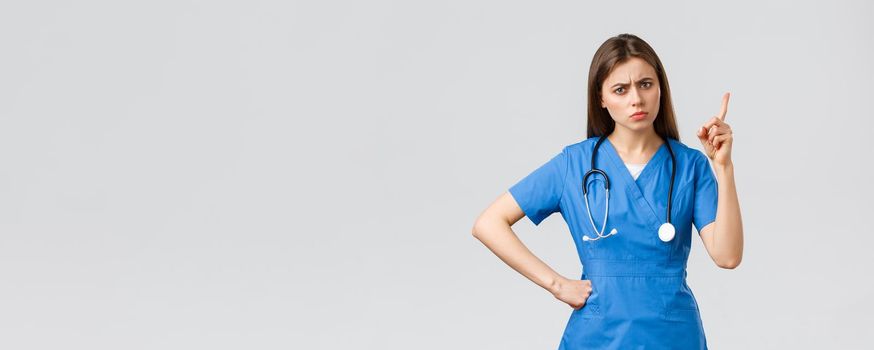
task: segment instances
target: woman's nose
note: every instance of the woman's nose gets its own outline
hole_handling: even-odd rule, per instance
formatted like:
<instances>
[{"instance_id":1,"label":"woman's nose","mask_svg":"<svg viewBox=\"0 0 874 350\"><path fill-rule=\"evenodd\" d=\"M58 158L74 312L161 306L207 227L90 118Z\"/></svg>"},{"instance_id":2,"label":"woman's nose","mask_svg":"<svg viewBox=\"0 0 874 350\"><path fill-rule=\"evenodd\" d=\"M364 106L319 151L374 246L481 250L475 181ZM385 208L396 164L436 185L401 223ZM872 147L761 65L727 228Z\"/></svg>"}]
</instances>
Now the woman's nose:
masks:
<instances>
[{"instance_id":1,"label":"woman's nose","mask_svg":"<svg viewBox=\"0 0 874 350\"><path fill-rule=\"evenodd\" d=\"M642 92L639 89L635 88L631 88L630 94L632 99L632 105L634 106L638 106L643 104Z\"/></svg>"}]
</instances>

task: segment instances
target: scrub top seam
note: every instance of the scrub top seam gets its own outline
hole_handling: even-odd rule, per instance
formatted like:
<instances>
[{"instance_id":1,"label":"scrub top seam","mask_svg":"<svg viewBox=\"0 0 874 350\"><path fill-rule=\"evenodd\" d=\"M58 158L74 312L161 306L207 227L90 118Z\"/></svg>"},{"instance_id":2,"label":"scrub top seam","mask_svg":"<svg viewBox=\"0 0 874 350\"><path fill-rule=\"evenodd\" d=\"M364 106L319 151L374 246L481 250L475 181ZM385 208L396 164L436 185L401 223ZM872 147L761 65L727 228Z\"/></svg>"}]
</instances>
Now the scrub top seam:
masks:
<instances>
[{"instance_id":1,"label":"scrub top seam","mask_svg":"<svg viewBox=\"0 0 874 350\"><path fill-rule=\"evenodd\" d=\"M560 209L563 209L563 198L564 194L567 189L567 182L569 171L570 157L567 146L563 148L562 152L564 155L566 160L564 177L562 183L562 189L558 201Z\"/></svg>"}]
</instances>

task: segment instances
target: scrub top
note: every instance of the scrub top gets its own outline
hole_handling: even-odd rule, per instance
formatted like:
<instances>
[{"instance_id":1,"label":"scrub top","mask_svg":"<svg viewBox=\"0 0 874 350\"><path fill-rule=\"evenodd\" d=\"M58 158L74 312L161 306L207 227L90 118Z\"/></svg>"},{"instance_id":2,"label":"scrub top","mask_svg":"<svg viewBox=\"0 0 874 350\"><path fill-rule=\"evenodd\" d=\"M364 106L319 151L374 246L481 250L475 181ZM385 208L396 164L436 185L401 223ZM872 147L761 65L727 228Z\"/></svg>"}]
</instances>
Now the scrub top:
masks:
<instances>
[{"instance_id":1,"label":"scrub top","mask_svg":"<svg viewBox=\"0 0 874 350\"><path fill-rule=\"evenodd\" d=\"M595 166L609 175L611 193L605 235L614 228L619 231L614 235L594 241L583 241L582 236L597 237L586 211L582 186L588 187L588 200L595 226L600 230L604 219L605 201L604 178L594 173L582 184L583 176L591 167L591 155L598 137L593 137L566 147L557 155L512 186L509 191L529 219L536 225L555 212L560 212L570 231L582 265L581 279L592 281L592 291L583 307L571 312L559 345L560 350L589 349L707 349L706 340L696 300L686 281L686 266L690 250L693 223L698 231L715 220L717 205L717 183L707 157L702 152L688 147L677 140L669 139L677 162L671 216L677 234L670 242L663 242L658 237L658 227L666 221L666 211L671 174L671 157L666 145L662 143L635 181L608 138L599 147Z\"/></svg>"}]
</instances>

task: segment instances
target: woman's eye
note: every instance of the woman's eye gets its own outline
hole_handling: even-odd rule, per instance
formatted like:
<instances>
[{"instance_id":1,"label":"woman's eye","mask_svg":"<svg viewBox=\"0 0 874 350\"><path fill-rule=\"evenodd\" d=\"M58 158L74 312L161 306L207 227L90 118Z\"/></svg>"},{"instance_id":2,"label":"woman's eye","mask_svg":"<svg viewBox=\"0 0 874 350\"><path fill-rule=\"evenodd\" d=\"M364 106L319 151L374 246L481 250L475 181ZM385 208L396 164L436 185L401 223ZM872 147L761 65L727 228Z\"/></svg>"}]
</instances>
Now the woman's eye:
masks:
<instances>
[{"instance_id":1,"label":"woman's eye","mask_svg":"<svg viewBox=\"0 0 874 350\"><path fill-rule=\"evenodd\" d=\"M618 94L621 94L624 90L625 89L621 87L616 89L615 88L614 93Z\"/></svg>"},{"instance_id":2,"label":"woman's eye","mask_svg":"<svg viewBox=\"0 0 874 350\"><path fill-rule=\"evenodd\" d=\"M643 82L641 85L642 87L647 88L651 87L652 83L650 82Z\"/></svg>"}]
</instances>

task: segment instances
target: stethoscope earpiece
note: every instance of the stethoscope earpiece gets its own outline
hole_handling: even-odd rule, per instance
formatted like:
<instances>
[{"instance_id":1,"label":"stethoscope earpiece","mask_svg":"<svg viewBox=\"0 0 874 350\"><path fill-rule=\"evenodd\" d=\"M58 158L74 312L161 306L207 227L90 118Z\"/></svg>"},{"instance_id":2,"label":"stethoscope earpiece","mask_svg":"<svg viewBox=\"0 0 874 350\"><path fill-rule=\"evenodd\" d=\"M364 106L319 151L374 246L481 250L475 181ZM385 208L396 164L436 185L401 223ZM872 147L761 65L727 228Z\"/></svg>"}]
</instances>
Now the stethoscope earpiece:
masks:
<instances>
[{"instance_id":1,"label":"stethoscope earpiece","mask_svg":"<svg viewBox=\"0 0 874 350\"><path fill-rule=\"evenodd\" d=\"M611 231L611 232L606 235L600 235L599 233L599 236L595 238L591 238L587 236L583 236L583 241L595 241L599 239L608 237L612 235L614 235L618 233L618 230L615 228L614 227Z\"/></svg>"}]
</instances>

